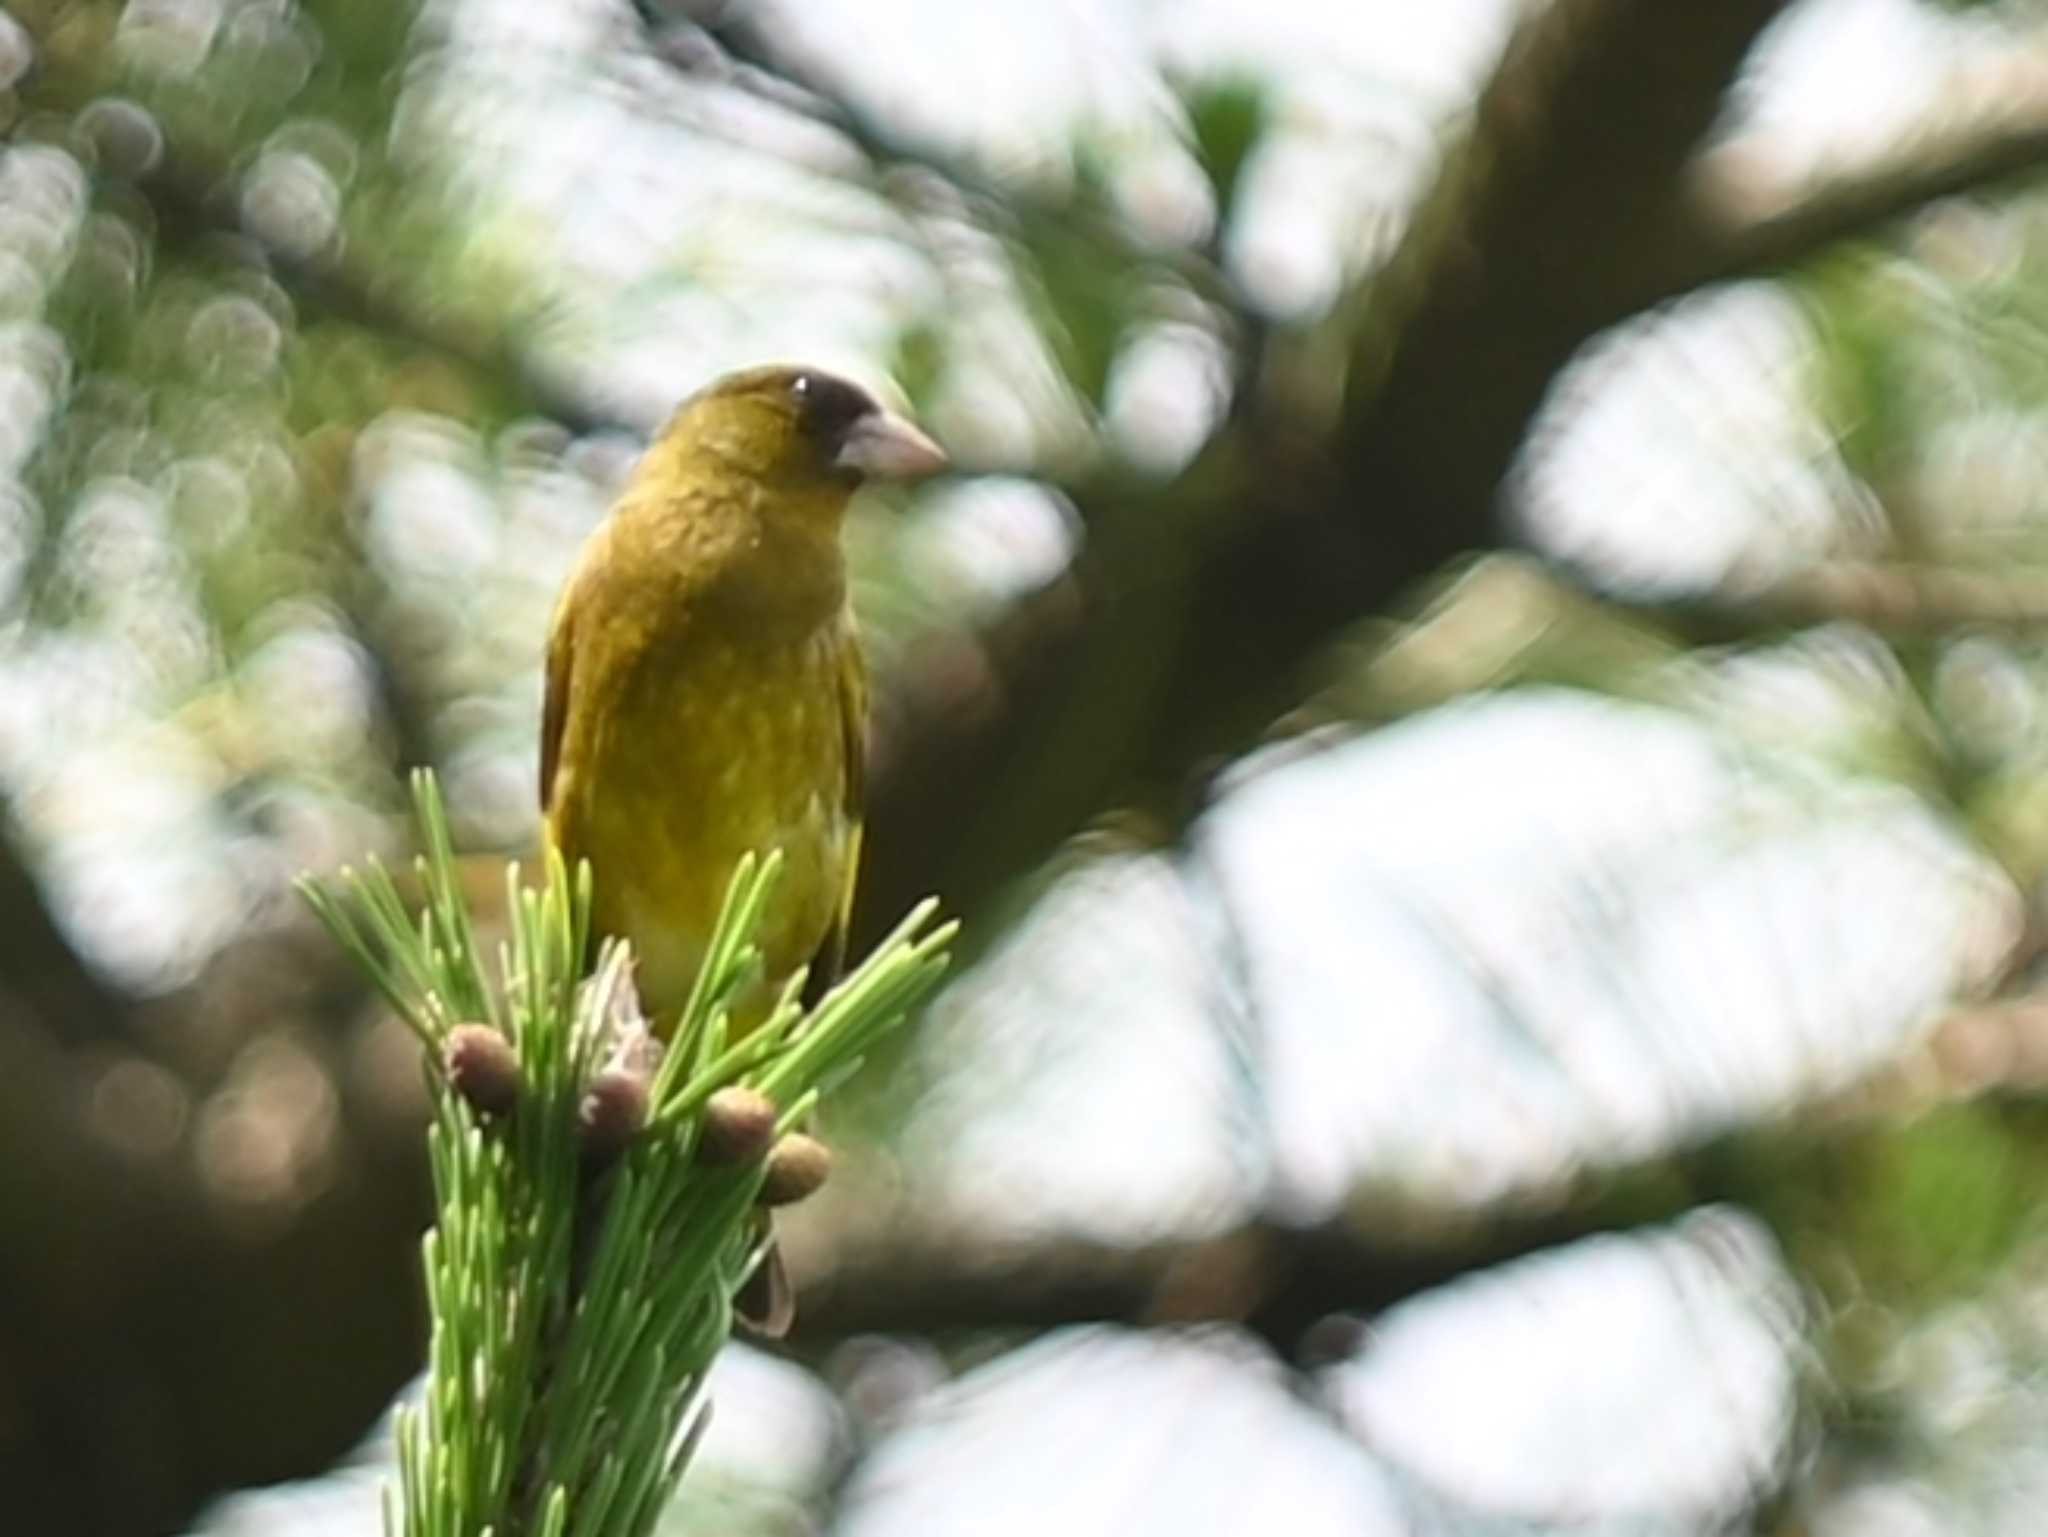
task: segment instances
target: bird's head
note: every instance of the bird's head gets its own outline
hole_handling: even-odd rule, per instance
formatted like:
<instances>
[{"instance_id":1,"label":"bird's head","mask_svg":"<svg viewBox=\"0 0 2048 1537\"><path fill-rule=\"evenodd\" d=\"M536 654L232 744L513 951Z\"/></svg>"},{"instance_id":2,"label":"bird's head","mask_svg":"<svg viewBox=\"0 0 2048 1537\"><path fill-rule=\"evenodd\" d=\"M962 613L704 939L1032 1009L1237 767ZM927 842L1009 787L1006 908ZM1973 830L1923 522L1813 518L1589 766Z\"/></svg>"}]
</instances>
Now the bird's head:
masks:
<instances>
[{"instance_id":1,"label":"bird's head","mask_svg":"<svg viewBox=\"0 0 2048 1537\"><path fill-rule=\"evenodd\" d=\"M937 444L908 421L884 409L861 387L830 373L810 367L772 365L724 375L683 403L664 429L658 447L691 459L708 459L779 494L820 495L840 501L867 479L914 479L943 469L947 458Z\"/></svg>"}]
</instances>

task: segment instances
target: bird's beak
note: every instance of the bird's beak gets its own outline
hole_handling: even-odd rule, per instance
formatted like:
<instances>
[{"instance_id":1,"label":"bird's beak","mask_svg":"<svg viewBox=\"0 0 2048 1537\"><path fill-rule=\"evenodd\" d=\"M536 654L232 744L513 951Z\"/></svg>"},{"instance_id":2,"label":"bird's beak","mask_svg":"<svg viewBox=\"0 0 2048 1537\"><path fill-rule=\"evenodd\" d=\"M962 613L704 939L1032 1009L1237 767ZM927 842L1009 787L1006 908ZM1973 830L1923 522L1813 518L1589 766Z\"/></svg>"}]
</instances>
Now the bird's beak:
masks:
<instances>
[{"instance_id":1,"label":"bird's beak","mask_svg":"<svg viewBox=\"0 0 2048 1537\"><path fill-rule=\"evenodd\" d=\"M947 456L937 443L907 420L883 410L864 415L847 430L836 458L837 465L867 477L882 479L911 479L931 475L947 467Z\"/></svg>"}]
</instances>

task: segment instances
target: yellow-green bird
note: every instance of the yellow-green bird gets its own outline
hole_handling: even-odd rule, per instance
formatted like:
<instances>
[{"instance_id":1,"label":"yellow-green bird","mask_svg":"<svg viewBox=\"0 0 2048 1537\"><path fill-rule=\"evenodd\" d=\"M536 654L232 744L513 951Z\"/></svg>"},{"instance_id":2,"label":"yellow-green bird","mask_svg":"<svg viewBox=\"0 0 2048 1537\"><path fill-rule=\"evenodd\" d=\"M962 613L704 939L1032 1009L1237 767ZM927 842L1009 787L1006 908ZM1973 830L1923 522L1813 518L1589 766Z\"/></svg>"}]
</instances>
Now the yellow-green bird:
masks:
<instances>
[{"instance_id":1,"label":"yellow-green bird","mask_svg":"<svg viewBox=\"0 0 2048 1537\"><path fill-rule=\"evenodd\" d=\"M818 369L774 365L724 376L682 404L645 455L609 516L586 541L555 610L547 659L539 786L549 839L569 863L592 866L596 931L632 942L640 1003L664 1035L686 1001L733 870L744 853L781 850L786 868L757 935L771 988L808 963L835 974L843 953L859 865L867 690L839 535L850 497L865 479L928 475L946 463L936 443L853 384ZM757 1332L783 1333L792 1311L780 1259L771 1246L736 1306Z\"/></svg>"},{"instance_id":2,"label":"yellow-green bird","mask_svg":"<svg viewBox=\"0 0 2048 1537\"><path fill-rule=\"evenodd\" d=\"M776 984L810 962L835 972L843 953L860 858L866 674L849 601L840 533L851 494L867 479L928 475L946 463L934 442L849 381L810 367L767 366L724 376L683 403L651 445L607 519L587 539L555 610L547 661L539 788L549 836L568 862L592 865L596 930L632 941L640 1002L659 1030L671 1027L690 990L730 877L743 853L781 850L786 867L759 933L768 982Z\"/></svg>"}]
</instances>

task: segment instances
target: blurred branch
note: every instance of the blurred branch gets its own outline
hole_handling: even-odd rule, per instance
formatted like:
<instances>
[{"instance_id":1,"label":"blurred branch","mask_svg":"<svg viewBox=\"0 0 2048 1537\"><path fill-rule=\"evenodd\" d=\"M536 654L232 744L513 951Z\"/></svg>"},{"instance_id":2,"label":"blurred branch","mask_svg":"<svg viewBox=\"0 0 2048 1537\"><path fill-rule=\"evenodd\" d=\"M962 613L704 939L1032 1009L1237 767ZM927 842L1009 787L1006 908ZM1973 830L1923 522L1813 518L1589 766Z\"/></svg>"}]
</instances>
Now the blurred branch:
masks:
<instances>
[{"instance_id":1,"label":"blurred branch","mask_svg":"<svg viewBox=\"0 0 2048 1537\"><path fill-rule=\"evenodd\" d=\"M1740 143L1710 153L1696 170L1707 184L1691 199L1669 241L1672 266L1655 284L1668 297L1710 284L1782 271L1844 240L1868 237L1935 201L2036 174L2048 165L2048 122L2007 116L1933 137L1912 152L1864 173L1821 182L1778 200L1777 206L1744 209L1742 194L1733 184L1740 171L1725 164L1740 155Z\"/></svg>"},{"instance_id":2,"label":"blurred branch","mask_svg":"<svg viewBox=\"0 0 2048 1537\"><path fill-rule=\"evenodd\" d=\"M311 256L287 249L245 224L233 195L233 173L184 147L167 147L157 165L134 183L159 217L162 235L172 243L191 244L213 235L246 242L262 254L265 268L296 300L334 318L438 356L527 402L531 408L579 434L614 428L637 429L618 414L551 379L503 330L430 301L393 274L382 272L340 240Z\"/></svg>"},{"instance_id":3,"label":"blurred branch","mask_svg":"<svg viewBox=\"0 0 2048 1537\"><path fill-rule=\"evenodd\" d=\"M6 961L0 968L0 1010L14 1028L39 1027L42 1038L55 1045L71 1046L126 1037L132 1002L102 981L77 955L53 918L34 878L11 844L0 839L0 931L7 935Z\"/></svg>"},{"instance_id":4,"label":"blurred branch","mask_svg":"<svg viewBox=\"0 0 2048 1537\"><path fill-rule=\"evenodd\" d=\"M798 1273L802 1303L793 1337L799 1348L814 1349L856 1333L936 1333L983 1328L1033 1329L1096 1321L1155 1322L1239 1321L1290 1357L1310 1327L1333 1313L1374 1313L1467 1271L1621 1225L1619 1215L1587 1209L1520 1221L1489 1222L1443 1244L1379 1242L1343 1223L1292 1229L1256 1221L1219 1237L1122 1246L1074 1237L1051 1238L1029 1245L991 1245L957 1233L888 1230L853 1241L816 1274ZM1646 1223L1687 1210L1694 1193L1674 1187L1669 1204L1629 1216Z\"/></svg>"},{"instance_id":5,"label":"blurred branch","mask_svg":"<svg viewBox=\"0 0 2048 1537\"><path fill-rule=\"evenodd\" d=\"M1692 639L1735 639L1760 628L1800 627L1842 621L1861 624L1884 634L1918 634L1966 626L2026 629L2048 625L2048 571L1973 569L1840 559L1777 580L1752 592L1689 596L1666 603L1616 602L1616 606L1674 623Z\"/></svg>"},{"instance_id":6,"label":"blurred branch","mask_svg":"<svg viewBox=\"0 0 2048 1537\"><path fill-rule=\"evenodd\" d=\"M2036 1120L2048 1079L2048 1000L2016 986L2019 971L2040 953L2040 934L2022 935L1979 1001L1961 1001L1929 1030L1923 1051L1912 1051L1777 1123L1750 1126L1645 1162L1589 1174L1568 1194L1462 1213L1360 1196L1343 1215L1315 1227L1288 1227L1256 1217L1223 1235L1122 1246L1067 1235L1008 1243L903 1219L871 1230L819 1235L823 1256L797 1272L803 1303L794 1342L813 1351L852 1334L1050 1327L1085 1322L1241 1322L1286 1357L1296 1356L1308 1332L1332 1314L1372 1315L1462 1275L1595 1235L1654 1225L1706 1204L1734 1202L1769 1218L1820 1192L1833 1201L1882 1159L1885 1142L1945 1104L1980 1103L1989 1116Z\"/></svg>"},{"instance_id":7,"label":"blurred branch","mask_svg":"<svg viewBox=\"0 0 2048 1537\"><path fill-rule=\"evenodd\" d=\"M1195 250L1150 239L1107 210L1084 204L1078 197L1041 191L991 176L975 167L965 156L938 151L893 127L883 115L864 108L832 71L779 40L751 14L756 7L735 7L698 34L745 85L749 76L783 87L774 94L778 104L805 112L836 128L878 171L901 165L929 172L1000 221L1044 220L1084 236L1121 265L1150 265L1168 270L1197 295L1235 314L1245 307L1234 286L1215 264Z\"/></svg>"},{"instance_id":8,"label":"blurred branch","mask_svg":"<svg viewBox=\"0 0 2048 1537\"><path fill-rule=\"evenodd\" d=\"M1336 422L1274 392L1249 404L1180 481L1149 489L1113 479L1074 490L1090 538L1064 590L1030 601L1014 629L1040 624L1037 643L984 649L989 671L966 703L955 678L911 679L903 694L948 703L905 722L874 783L868 910L886 913L934 885L969 908L1105 807L1139 796L1184 812L1191 775L1241 747L1300 696L1314 658L1347 626L1462 553L1497 543L1496 493L1553 378L1584 342L1651 300L1642 276L1697 148L1754 39L1783 8L1783 0L1678 7L1647 0L1557 0L1525 15L1478 102L1468 141L1447 150L1438 188L1390 260L1352 306L1348 384ZM957 648L935 648L931 666L957 668ZM1306 359L1303 373L1326 385L1330 365Z\"/></svg>"},{"instance_id":9,"label":"blurred branch","mask_svg":"<svg viewBox=\"0 0 2048 1537\"><path fill-rule=\"evenodd\" d=\"M290 249L243 220L236 196L235 153L223 145L194 145L187 134L181 142L162 142L151 166L129 182L159 218L159 235L168 243L191 245L209 237L227 237L259 252L269 273L298 301L335 318L439 356L524 399L536 411L577 432L638 425L548 377L504 329L435 304L398 274L378 269L340 236L312 254ZM107 87L72 49L50 47L51 22L27 27L43 73L42 93L54 100L85 100Z\"/></svg>"},{"instance_id":10,"label":"blurred branch","mask_svg":"<svg viewBox=\"0 0 2048 1537\"><path fill-rule=\"evenodd\" d=\"M89 1112L112 1059L106 1054L69 1052L31 1031L0 1028L0 1210L7 1214L0 1259L0 1463L10 1529L108 1537L184 1530L199 1502L220 1490L301 1475L356 1437L418 1363L417 1288L403 1283L418 1258L417 1149L404 1167L347 1150L345 1168L304 1220L277 1224L205 1188L202 1155L189 1137L168 1156L148 1156L122 1136L118 1109Z\"/></svg>"},{"instance_id":11,"label":"blurred branch","mask_svg":"<svg viewBox=\"0 0 2048 1537\"><path fill-rule=\"evenodd\" d=\"M283 249L244 228L225 173L202 165L187 153L167 148L158 164L134 184L158 217L160 239L168 246L194 246L214 238L249 242L261 253L264 267L300 305L444 360L496 390L507 389L539 413L578 433L629 426L582 396L557 389L504 337L447 309L416 301L404 288L337 247L311 258ZM434 762L429 703L380 614L376 595L361 579L350 583L343 599L354 634L368 656L383 716L393 731L394 763L400 770ZM358 572L372 571L372 563L358 550L352 564Z\"/></svg>"},{"instance_id":12,"label":"blurred branch","mask_svg":"<svg viewBox=\"0 0 2048 1537\"><path fill-rule=\"evenodd\" d=\"M864 1333L942 1334L954 1330L1038 1328L1107 1321L1147 1324L1232 1321L1263 1337L1282 1358L1296 1358L1309 1331L1332 1315L1372 1315L1465 1274L1588 1237L1662 1223L1706 1203L1765 1204L1763 1181L1799 1179L1855 1159L1894 1123L1875 1102L1843 1113L1813 1108L1796 1123L1748 1130L1644 1163L1588 1175L1578 1188L1558 1198L1463 1212L1418 1208L1394 1198L1377 1210L1368 1195L1336 1219L1311 1227L1287 1226L1256 1217L1221 1235L1123 1245L1064 1235L1008 1243L910 1220L822 1239L828 1250L812 1265L798 1260L796 1282L803 1301L792 1342L818 1352L841 1338Z\"/></svg>"}]
</instances>

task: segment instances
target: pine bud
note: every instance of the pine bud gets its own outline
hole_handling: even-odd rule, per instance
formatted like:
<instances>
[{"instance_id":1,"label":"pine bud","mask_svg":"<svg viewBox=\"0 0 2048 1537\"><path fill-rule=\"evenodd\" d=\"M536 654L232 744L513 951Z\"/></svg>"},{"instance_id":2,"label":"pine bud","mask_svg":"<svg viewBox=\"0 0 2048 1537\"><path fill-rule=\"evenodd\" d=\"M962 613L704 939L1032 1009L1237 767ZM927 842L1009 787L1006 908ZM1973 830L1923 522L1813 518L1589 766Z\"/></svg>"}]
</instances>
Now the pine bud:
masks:
<instances>
[{"instance_id":1,"label":"pine bud","mask_svg":"<svg viewBox=\"0 0 2048 1537\"><path fill-rule=\"evenodd\" d=\"M487 1024L473 1023L456 1026L444 1042L444 1068L450 1084L480 1115L501 1116L513 1110L523 1090L523 1078L514 1047L500 1032Z\"/></svg>"},{"instance_id":2,"label":"pine bud","mask_svg":"<svg viewBox=\"0 0 2048 1537\"><path fill-rule=\"evenodd\" d=\"M578 1106L583 1158L588 1165L604 1166L616 1158L645 1124L648 1107L648 1082L644 1075L622 1068L606 1068L592 1077Z\"/></svg>"},{"instance_id":3,"label":"pine bud","mask_svg":"<svg viewBox=\"0 0 2048 1537\"><path fill-rule=\"evenodd\" d=\"M824 1143L803 1133L791 1133L778 1140L768 1156L764 1180L758 1199L760 1204L771 1207L794 1204L813 1194L825 1184L831 1170L832 1154Z\"/></svg>"},{"instance_id":4,"label":"pine bud","mask_svg":"<svg viewBox=\"0 0 2048 1537\"><path fill-rule=\"evenodd\" d=\"M755 1090L729 1086L711 1095L704 1108L697 1156L702 1163L731 1166L754 1163L767 1154L773 1141L778 1112L772 1101Z\"/></svg>"}]
</instances>

